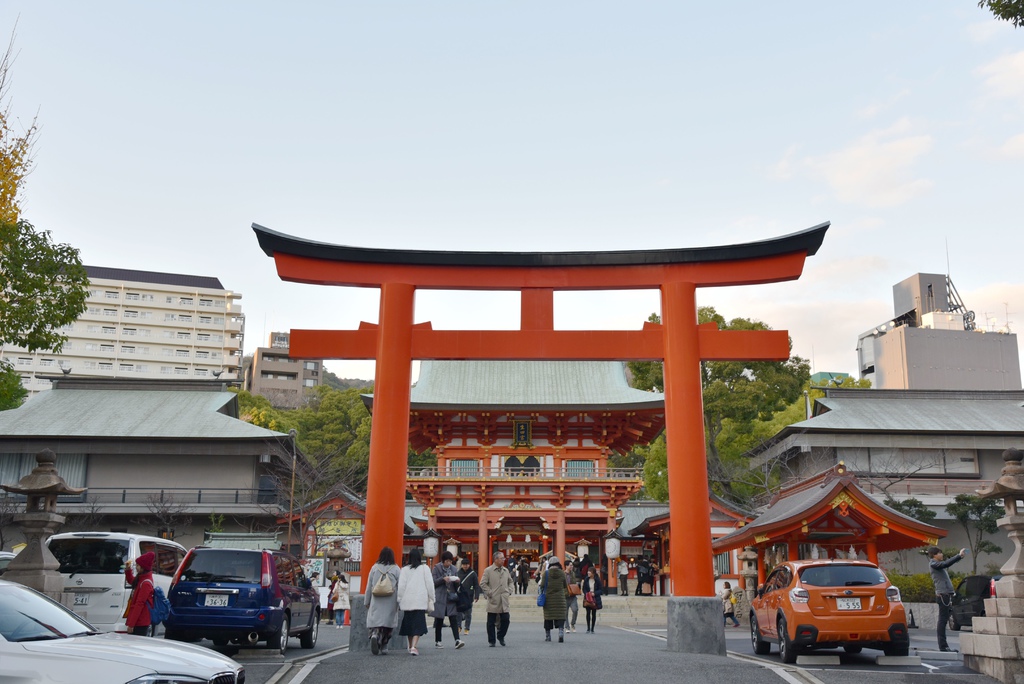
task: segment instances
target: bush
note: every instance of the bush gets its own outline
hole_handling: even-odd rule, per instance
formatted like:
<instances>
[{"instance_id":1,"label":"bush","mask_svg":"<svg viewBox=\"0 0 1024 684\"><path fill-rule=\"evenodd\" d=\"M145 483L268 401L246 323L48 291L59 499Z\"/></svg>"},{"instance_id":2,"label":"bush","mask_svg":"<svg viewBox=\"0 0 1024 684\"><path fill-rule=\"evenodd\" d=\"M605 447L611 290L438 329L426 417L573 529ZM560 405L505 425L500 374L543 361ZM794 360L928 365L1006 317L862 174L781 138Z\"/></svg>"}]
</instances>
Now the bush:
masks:
<instances>
[{"instance_id":1,"label":"bush","mask_svg":"<svg viewBox=\"0 0 1024 684\"><path fill-rule=\"evenodd\" d=\"M901 575L893 573L887 576L892 584L899 588L903 602L935 603L936 597L933 583L929 573L921 573L910 575Z\"/></svg>"}]
</instances>

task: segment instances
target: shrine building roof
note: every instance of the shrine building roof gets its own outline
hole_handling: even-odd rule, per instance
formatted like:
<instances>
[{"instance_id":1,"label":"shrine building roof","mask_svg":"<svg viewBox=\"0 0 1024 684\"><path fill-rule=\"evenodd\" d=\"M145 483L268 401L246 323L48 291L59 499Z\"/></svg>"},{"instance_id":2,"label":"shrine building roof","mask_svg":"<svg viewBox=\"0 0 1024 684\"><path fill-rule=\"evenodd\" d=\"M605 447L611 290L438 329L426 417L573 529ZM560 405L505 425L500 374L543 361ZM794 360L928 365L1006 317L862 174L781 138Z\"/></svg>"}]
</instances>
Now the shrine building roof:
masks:
<instances>
[{"instance_id":1,"label":"shrine building roof","mask_svg":"<svg viewBox=\"0 0 1024 684\"><path fill-rule=\"evenodd\" d=\"M622 410L664 410L664 394L631 388L626 380L625 363L601 361L421 361L419 379L410 392L411 407L415 409L474 408L503 408L528 407L532 409L587 409Z\"/></svg>"}]
</instances>

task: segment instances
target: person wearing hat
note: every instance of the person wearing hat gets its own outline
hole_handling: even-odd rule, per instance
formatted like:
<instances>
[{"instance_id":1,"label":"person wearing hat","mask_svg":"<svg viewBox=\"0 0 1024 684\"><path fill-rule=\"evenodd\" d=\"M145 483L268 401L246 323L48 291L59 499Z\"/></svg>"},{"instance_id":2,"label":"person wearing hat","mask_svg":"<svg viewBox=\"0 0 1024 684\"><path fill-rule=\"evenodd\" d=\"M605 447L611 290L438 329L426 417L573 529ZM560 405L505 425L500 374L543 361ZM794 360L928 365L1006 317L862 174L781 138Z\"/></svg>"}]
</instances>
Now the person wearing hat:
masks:
<instances>
[{"instance_id":1,"label":"person wearing hat","mask_svg":"<svg viewBox=\"0 0 1024 684\"><path fill-rule=\"evenodd\" d=\"M130 563L125 566L125 576L132 589L125 615L128 633L147 637L151 624L149 609L153 604L154 584L152 570L156 555L152 552L147 552L135 559L134 563Z\"/></svg>"},{"instance_id":2,"label":"person wearing hat","mask_svg":"<svg viewBox=\"0 0 1024 684\"><path fill-rule=\"evenodd\" d=\"M559 630L558 643L564 642L565 624L567 609L568 583L560 561L557 557L553 556L549 559L547 567L540 580L540 590L544 592L546 597L543 608L543 612L545 635L545 641L551 642L551 630L555 628Z\"/></svg>"}]
</instances>

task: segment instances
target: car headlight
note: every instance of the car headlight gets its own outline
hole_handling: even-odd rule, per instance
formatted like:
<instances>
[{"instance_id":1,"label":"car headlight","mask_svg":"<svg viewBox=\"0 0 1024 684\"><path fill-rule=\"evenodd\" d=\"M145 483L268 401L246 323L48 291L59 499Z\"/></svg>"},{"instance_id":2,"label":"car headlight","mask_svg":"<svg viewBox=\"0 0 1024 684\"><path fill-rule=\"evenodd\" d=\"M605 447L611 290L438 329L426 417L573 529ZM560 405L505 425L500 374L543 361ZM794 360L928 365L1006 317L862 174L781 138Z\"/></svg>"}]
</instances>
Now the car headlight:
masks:
<instances>
[{"instance_id":1,"label":"car headlight","mask_svg":"<svg viewBox=\"0 0 1024 684\"><path fill-rule=\"evenodd\" d=\"M186 675L162 674L150 674L132 680L125 684L206 684L209 680Z\"/></svg>"}]
</instances>

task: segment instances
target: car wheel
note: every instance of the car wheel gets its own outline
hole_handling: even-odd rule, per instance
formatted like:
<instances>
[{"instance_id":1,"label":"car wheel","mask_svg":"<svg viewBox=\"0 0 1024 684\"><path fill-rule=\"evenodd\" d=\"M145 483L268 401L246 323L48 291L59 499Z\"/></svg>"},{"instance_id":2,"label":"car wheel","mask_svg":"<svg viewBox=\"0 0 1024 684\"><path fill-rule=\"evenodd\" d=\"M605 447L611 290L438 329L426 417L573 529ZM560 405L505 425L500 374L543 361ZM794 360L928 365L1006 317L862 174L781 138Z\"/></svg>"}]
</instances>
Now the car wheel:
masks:
<instances>
[{"instance_id":1,"label":"car wheel","mask_svg":"<svg viewBox=\"0 0 1024 684\"><path fill-rule=\"evenodd\" d=\"M318 634L319 616L314 615L311 627L300 635L300 644L303 649L313 649L316 643Z\"/></svg>"},{"instance_id":2,"label":"car wheel","mask_svg":"<svg viewBox=\"0 0 1024 684\"><path fill-rule=\"evenodd\" d=\"M849 654L857 654L862 653L863 647L859 646L844 646L844 651Z\"/></svg>"},{"instance_id":3,"label":"car wheel","mask_svg":"<svg viewBox=\"0 0 1024 684\"><path fill-rule=\"evenodd\" d=\"M287 649L288 637L288 632L290 627L288 614L283 616L281 628L279 632L268 639L268 645L272 650L279 651L283 657Z\"/></svg>"},{"instance_id":4,"label":"car wheel","mask_svg":"<svg viewBox=\"0 0 1024 684\"><path fill-rule=\"evenodd\" d=\"M886 656L909 656L909 645L890 645L883 647L883 651Z\"/></svg>"},{"instance_id":5,"label":"car wheel","mask_svg":"<svg viewBox=\"0 0 1024 684\"><path fill-rule=\"evenodd\" d=\"M779 649L780 657L783 663L788 664L792 664L796 662L798 654L798 650L792 643L788 634L787 624L785 618L778 618Z\"/></svg>"},{"instance_id":6,"label":"car wheel","mask_svg":"<svg viewBox=\"0 0 1024 684\"><path fill-rule=\"evenodd\" d=\"M758 655L766 655L770 653L770 643L762 639L760 633L756 617L753 613L750 617L751 637L753 652Z\"/></svg>"},{"instance_id":7,"label":"car wheel","mask_svg":"<svg viewBox=\"0 0 1024 684\"><path fill-rule=\"evenodd\" d=\"M948 621L949 630L950 629L953 631L961 631L961 625L956 619L954 615L950 614Z\"/></svg>"}]
</instances>

